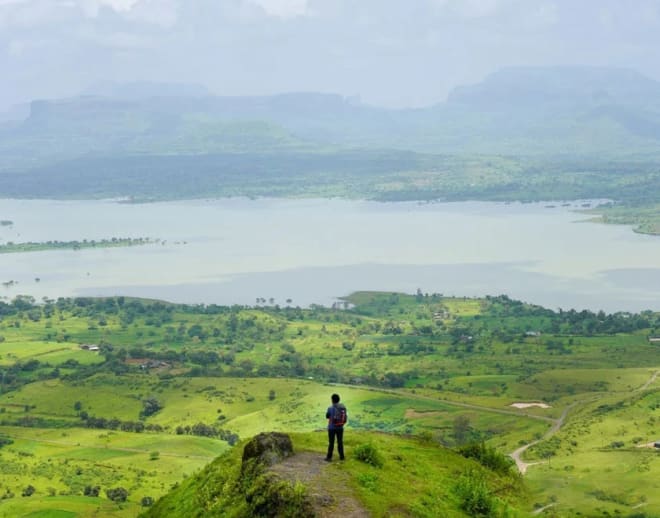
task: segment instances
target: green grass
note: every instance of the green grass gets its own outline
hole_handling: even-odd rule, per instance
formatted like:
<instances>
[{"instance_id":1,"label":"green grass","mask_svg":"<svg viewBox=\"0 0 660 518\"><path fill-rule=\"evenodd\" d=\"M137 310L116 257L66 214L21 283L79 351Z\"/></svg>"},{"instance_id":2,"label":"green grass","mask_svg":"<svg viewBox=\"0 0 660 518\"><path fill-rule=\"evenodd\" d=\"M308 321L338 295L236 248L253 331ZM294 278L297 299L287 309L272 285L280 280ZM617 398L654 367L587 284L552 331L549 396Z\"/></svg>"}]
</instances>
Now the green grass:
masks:
<instances>
[{"instance_id":1,"label":"green grass","mask_svg":"<svg viewBox=\"0 0 660 518\"><path fill-rule=\"evenodd\" d=\"M472 470L482 474L491 491L497 487L502 509L508 505L512 516L517 515L515 508L523 509L527 507L527 496L517 477L500 476L483 468L476 463L436 444L384 434L360 432L346 432L345 446L347 458L346 462L320 466L322 471L316 483L334 488L335 494L354 495L373 517L406 516L434 517L439 516L456 517L468 515L460 509L461 502L454 489L458 475ZM241 447L226 456L218 459L204 469L199 475L188 480L149 511L148 516L214 516L246 516L241 497L231 490L233 477L237 476ZM324 433L292 434L295 453L311 452L320 459L324 454L327 439ZM383 458L383 466L375 467L357 460L352 453L365 443L376 449ZM341 508L341 501L335 505Z\"/></svg>"},{"instance_id":2,"label":"green grass","mask_svg":"<svg viewBox=\"0 0 660 518\"><path fill-rule=\"evenodd\" d=\"M7 488L17 496L0 502L0 511L38 502L47 509L54 498L69 497L88 513L93 506L81 493L86 484L126 488L130 493L127 508L112 511L129 517L144 496L159 497L230 447L226 441L178 433L201 422L246 438L263 431L310 432L323 429L330 393L339 392L349 409L348 433L355 439L364 433L422 437L429 444L453 447L464 441L484 441L505 454L544 435L567 408L571 409L561 431L525 452L526 461L540 461L551 455L551 464L530 466L527 476L537 503L548 503L560 486L555 462L601 471L615 457L643 455L636 447L641 440L654 440L660 379L643 391L639 390L658 368L658 346L647 341L660 327L659 314L628 315L560 314L500 297L481 299L368 292L348 296L349 310L192 307L132 299L80 299L34 306L24 301L0 305L0 432L15 441L0 450L3 473L0 496ZM84 416L140 423L150 428L141 432L85 428ZM583 496L563 490L559 503L576 498L585 513L605 498L585 475ZM392 489L386 481L360 471L354 490L367 502L374 488ZM647 493L654 489L630 469L620 478L622 491ZM162 408L150 416L140 416L147 398L156 399ZM514 402L545 402L550 408L514 409ZM79 344L101 344L101 353L82 350ZM31 498L19 496L29 483L38 490ZM440 509L431 497L422 507Z\"/></svg>"},{"instance_id":3,"label":"green grass","mask_svg":"<svg viewBox=\"0 0 660 518\"><path fill-rule=\"evenodd\" d=\"M48 496L43 497L35 495L26 499L18 497L9 500L5 500L0 503L0 518L14 518L18 517L33 518L90 518L100 516L111 518L117 518L129 516L136 516L141 511L139 506L129 502L120 506L104 498L57 496L52 497Z\"/></svg>"}]
</instances>

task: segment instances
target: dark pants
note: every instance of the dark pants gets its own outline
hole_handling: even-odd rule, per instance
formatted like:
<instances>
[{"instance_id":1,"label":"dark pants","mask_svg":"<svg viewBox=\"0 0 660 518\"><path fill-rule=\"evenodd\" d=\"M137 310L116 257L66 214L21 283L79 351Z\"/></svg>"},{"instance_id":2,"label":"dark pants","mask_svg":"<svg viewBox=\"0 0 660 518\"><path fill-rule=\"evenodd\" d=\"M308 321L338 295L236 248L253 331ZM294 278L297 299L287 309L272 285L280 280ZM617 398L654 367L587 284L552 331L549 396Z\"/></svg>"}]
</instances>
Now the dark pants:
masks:
<instances>
[{"instance_id":1,"label":"dark pants","mask_svg":"<svg viewBox=\"0 0 660 518\"><path fill-rule=\"evenodd\" d=\"M337 443L338 451L340 459L344 459L343 436L343 428L337 428L333 429L328 429L328 436L329 442L327 455L326 459L331 459L333 455L335 436L337 439Z\"/></svg>"}]
</instances>

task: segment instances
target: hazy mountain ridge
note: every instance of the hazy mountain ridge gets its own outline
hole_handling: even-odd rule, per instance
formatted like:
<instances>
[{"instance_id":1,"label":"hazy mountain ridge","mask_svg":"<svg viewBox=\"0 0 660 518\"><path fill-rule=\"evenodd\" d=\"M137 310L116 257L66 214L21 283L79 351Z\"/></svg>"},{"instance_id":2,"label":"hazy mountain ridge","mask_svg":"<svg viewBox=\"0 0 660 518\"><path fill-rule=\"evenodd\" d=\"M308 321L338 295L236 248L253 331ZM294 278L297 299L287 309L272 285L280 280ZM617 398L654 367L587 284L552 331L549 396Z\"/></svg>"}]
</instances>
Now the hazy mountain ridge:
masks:
<instances>
[{"instance_id":1,"label":"hazy mountain ridge","mask_svg":"<svg viewBox=\"0 0 660 518\"><path fill-rule=\"evenodd\" d=\"M358 99L320 93L295 93L258 97L222 97L207 95L197 86L143 84L107 87L108 96L88 96L31 103L29 116L22 121L0 122L0 195L7 197L132 197L137 200L234 196L339 196L386 200L554 200L605 198L629 204L622 221L656 234L656 216L640 218L638 210L643 204L648 216L657 213L659 172L656 165L660 150L660 83L629 70L587 67L559 67L555 68L509 68L491 75L479 84L456 89L445 103L422 109L389 110L361 104Z\"/></svg>"},{"instance_id":2,"label":"hazy mountain ridge","mask_svg":"<svg viewBox=\"0 0 660 518\"><path fill-rule=\"evenodd\" d=\"M391 148L428 153L473 153L531 155L542 154L628 156L657 154L660 137L660 84L631 70L589 67L525 68L504 69L487 77L479 84L455 88L446 102L428 108L396 110L372 107L339 95L316 93L295 93L258 97L222 97L206 95L204 88L195 86L142 83L96 87L88 92L103 94L61 100L32 102L29 115L22 123L2 126L0 147L5 155L0 169L10 170L31 167L25 156L43 161L93 154L248 152L282 148L323 149L342 147Z\"/></svg>"},{"instance_id":3,"label":"hazy mountain ridge","mask_svg":"<svg viewBox=\"0 0 660 518\"><path fill-rule=\"evenodd\" d=\"M524 106L528 108L545 104L572 104L578 107L587 107L591 105L623 104L636 106L650 104L660 107L660 83L630 69L599 67L562 66L564 67L510 67L491 74L478 84L456 87L448 97L447 103L452 104L458 103L486 108L492 108L496 106Z\"/></svg>"}]
</instances>

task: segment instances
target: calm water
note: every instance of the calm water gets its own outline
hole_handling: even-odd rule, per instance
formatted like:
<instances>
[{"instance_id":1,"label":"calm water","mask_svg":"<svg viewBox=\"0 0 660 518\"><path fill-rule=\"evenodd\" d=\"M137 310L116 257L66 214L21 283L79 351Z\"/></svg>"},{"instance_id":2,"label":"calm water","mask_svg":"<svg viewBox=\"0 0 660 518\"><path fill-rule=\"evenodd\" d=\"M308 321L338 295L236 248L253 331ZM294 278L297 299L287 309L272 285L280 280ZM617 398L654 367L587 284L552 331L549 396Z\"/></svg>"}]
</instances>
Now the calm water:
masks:
<instances>
[{"instance_id":1,"label":"calm water","mask_svg":"<svg viewBox=\"0 0 660 518\"><path fill-rule=\"evenodd\" d=\"M0 227L0 242L147 237L162 239L165 243L138 247L74 251L66 250L19 254L0 254L0 282L18 281L13 287L0 287L0 295L9 298L21 293L35 296L124 295L150 297L189 303L254 304L258 296L283 304L290 298L293 305L326 304L355 290L422 291L469 296L504 294L550 307L620 310L660 309L660 238L635 234L627 227L578 222L585 217L564 207L547 208L542 204L448 203L438 204L394 203L328 200L226 199L133 205L102 201L52 201L0 200L0 218L15 221L11 227Z\"/></svg>"}]
</instances>

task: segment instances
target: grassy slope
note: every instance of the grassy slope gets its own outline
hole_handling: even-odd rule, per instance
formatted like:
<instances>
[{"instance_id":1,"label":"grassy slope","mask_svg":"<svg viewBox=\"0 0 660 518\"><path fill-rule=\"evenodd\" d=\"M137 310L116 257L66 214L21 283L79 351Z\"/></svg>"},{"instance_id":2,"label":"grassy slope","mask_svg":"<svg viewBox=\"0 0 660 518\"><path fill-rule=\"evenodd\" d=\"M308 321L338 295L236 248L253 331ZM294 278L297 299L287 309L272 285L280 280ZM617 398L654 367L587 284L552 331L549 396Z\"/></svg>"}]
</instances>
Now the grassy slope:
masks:
<instances>
[{"instance_id":1,"label":"grassy slope","mask_svg":"<svg viewBox=\"0 0 660 518\"><path fill-rule=\"evenodd\" d=\"M323 476L331 486L338 473L345 475L352 491L374 517L397 516L457 517L470 515L460 509L460 499L453 490L458 476L473 469L483 475L491 492L516 505L525 505L526 497L516 477L500 476L445 448L411 439L374 433L360 433L351 431L346 434L347 462L328 466ZM233 449L231 453L216 460L195 476L182 483L180 487L162 499L145 515L150 517L247 516L244 501L232 486L239 478L241 447ZM294 451L310 451L322 458L327 439L324 433L312 434L293 434ZM350 457L353 450L363 444L370 444L383 454L384 464L382 468L373 467ZM341 513L340 505L334 512Z\"/></svg>"},{"instance_id":2,"label":"grassy slope","mask_svg":"<svg viewBox=\"0 0 660 518\"><path fill-rule=\"evenodd\" d=\"M624 515L635 507L648 516L660 516L660 499L658 495L660 468L660 455L658 451L647 446L649 442L657 439L657 424L660 420L660 390L657 383L645 390L633 392L624 397L609 394L578 409L561 432L550 442L531 449L528 457L539 459L551 452L550 462L540 465L529 471L526 480L540 502L558 501L557 510L568 516L577 511L587 513L599 509Z\"/></svg>"}]
</instances>

